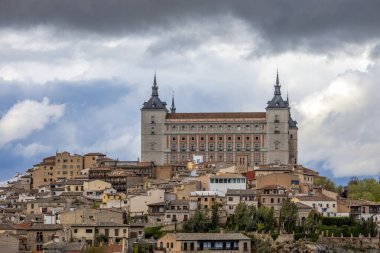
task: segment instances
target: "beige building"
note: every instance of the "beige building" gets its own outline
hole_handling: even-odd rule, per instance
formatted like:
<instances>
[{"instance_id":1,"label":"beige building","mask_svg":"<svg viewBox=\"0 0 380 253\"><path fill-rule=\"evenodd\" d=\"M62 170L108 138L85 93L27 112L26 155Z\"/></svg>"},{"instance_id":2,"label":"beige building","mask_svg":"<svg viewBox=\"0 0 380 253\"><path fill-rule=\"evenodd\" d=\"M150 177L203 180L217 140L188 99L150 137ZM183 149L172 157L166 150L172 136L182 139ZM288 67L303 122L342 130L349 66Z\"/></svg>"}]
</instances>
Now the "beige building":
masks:
<instances>
[{"instance_id":1,"label":"beige building","mask_svg":"<svg viewBox=\"0 0 380 253\"><path fill-rule=\"evenodd\" d=\"M267 175L258 177L256 180L256 187L258 188L262 188L271 185L279 185L290 191L299 193L300 191L300 181L298 175L296 175L288 173L274 173Z\"/></svg>"},{"instance_id":2,"label":"beige building","mask_svg":"<svg viewBox=\"0 0 380 253\"><path fill-rule=\"evenodd\" d=\"M141 110L141 157L143 161L153 161L159 165L191 161L194 155L203 157L204 162L218 162L237 163L240 158L248 160L243 162L248 165L277 163L288 164L297 164L297 122L292 119L290 112L289 100L284 100L281 95L279 78L277 74L274 96L268 103L265 112L207 113L176 113L173 97L170 113L166 107L166 103L159 98L156 76L154 78L151 97L143 106Z\"/></svg>"},{"instance_id":3,"label":"beige building","mask_svg":"<svg viewBox=\"0 0 380 253\"><path fill-rule=\"evenodd\" d=\"M62 212L58 215L60 224L66 225L87 223L85 224L94 224L97 222L108 222L123 223L125 216L123 210L113 209L104 209L82 208L71 211Z\"/></svg>"},{"instance_id":4,"label":"beige building","mask_svg":"<svg viewBox=\"0 0 380 253\"><path fill-rule=\"evenodd\" d=\"M272 184L280 185L286 188L286 190L298 191L300 193L308 193L313 191L313 183L315 177L319 177L319 173L305 167L301 165L295 165L291 164L281 165L272 164L268 165L259 165L254 167L255 177L254 183L258 189L267 185L274 185Z\"/></svg>"},{"instance_id":5,"label":"beige building","mask_svg":"<svg viewBox=\"0 0 380 253\"><path fill-rule=\"evenodd\" d=\"M82 178L83 176L81 173L84 168L89 167L93 167L97 160L106 156L100 153L90 153L83 156L76 154L71 155L69 152L65 151L61 153L57 153L53 156L44 158L42 162L38 164L34 165L31 171L32 181L32 185L33 189L36 189L43 185L47 185L60 179L71 179Z\"/></svg>"},{"instance_id":6,"label":"beige building","mask_svg":"<svg viewBox=\"0 0 380 253\"><path fill-rule=\"evenodd\" d=\"M152 189L147 191L141 195L129 195L127 198L127 211L129 215L133 217L133 216L147 214L148 210L148 205L151 204L160 202L164 201L164 198L165 190L161 189Z\"/></svg>"},{"instance_id":7,"label":"beige building","mask_svg":"<svg viewBox=\"0 0 380 253\"><path fill-rule=\"evenodd\" d=\"M257 188L257 192L259 203L262 206L273 208L274 212L274 217L278 218L280 215L280 211L282 207L283 202L288 198L287 190L283 187L278 185L270 185L262 188Z\"/></svg>"},{"instance_id":8,"label":"beige building","mask_svg":"<svg viewBox=\"0 0 380 253\"><path fill-rule=\"evenodd\" d=\"M228 189L226 193L226 204L225 206L227 214L230 215L235 213L236 207L239 203L244 203L248 205L249 206L253 206L258 207L258 201L256 197L256 193L254 190L250 189L242 190L238 190Z\"/></svg>"},{"instance_id":9,"label":"beige building","mask_svg":"<svg viewBox=\"0 0 380 253\"><path fill-rule=\"evenodd\" d=\"M94 167L99 160L106 158L106 155L98 152L94 153L88 153L83 156L83 169L86 169Z\"/></svg>"},{"instance_id":10,"label":"beige building","mask_svg":"<svg viewBox=\"0 0 380 253\"><path fill-rule=\"evenodd\" d=\"M223 205L224 203L225 197L223 193L215 191L195 191L190 193L190 200L192 201L196 201L198 204L198 208L201 209L211 209L214 204Z\"/></svg>"},{"instance_id":11,"label":"beige building","mask_svg":"<svg viewBox=\"0 0 380 253\"><path fill-rule=\"evenodd\" d=\"M71 239L74 241L85 242L89 245L93 245L97 243L97 238L102 235L108 238L108 243L111 244L125 244L128 237L128 225L112 222L98 222L95 224L75 224L71 226Z\"/></svg>"},{"instance_id":12,"label":"beige building","mask_svg":"<svg viewBox=\"0 0 380 253\"><path fill-rule=\"evenodd\" d=\"M248 237L240 233L174 233L176 234L170 233L157 240L157 249L159 249L154 252L174 252L178 253L183 252L208 252L212 251L229 253L240 252L251 252L251 239Z\"/></svg>"},{"instance_id":13,"label":"beige building","mask_svg":"<svg viewBox=\"0 0 380 253\"><path fill-rule=\"evenodd\" d=\"M112 184L109 183L101 180L93 180L91 181L85 181L83 184L84 190L86 191L103 190L107 189L112 188Z\"/></svg>"}]
</instances>

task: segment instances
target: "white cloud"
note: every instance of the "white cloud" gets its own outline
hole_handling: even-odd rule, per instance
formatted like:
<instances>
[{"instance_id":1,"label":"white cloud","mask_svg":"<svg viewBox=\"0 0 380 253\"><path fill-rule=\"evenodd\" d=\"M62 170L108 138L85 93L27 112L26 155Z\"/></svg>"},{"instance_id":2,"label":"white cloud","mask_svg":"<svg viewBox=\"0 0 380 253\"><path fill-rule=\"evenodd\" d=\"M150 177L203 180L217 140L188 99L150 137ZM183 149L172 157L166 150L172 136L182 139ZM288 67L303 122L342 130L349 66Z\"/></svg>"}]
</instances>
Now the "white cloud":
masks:
<instances>
[{"instance_id":1,"label":"white cloud","mask_svg":"<svg viewBox=\"0 0 380 253\"><path fill-rule=\"evenodd\" d=\"M65 106L61 105L50 104L48 98L44 97L42 101L40 102L32 100L25 100L17 103L4 114L0 120L0 147L10 142L28 137L32 132L44 129L47 124L54 122L60 118L64 114Z\"/></svg>"},{"instance_id":2,"label":"white cloud","mask_svg":"<svg viewBox=\"0 0 380 253\"><path fill-rule=\"evenodd\" d=\"M42 153L46 153L50 151L52 151L52 149L50 146L41 144L39 143L33 143L25 146L21 144L17 144L14 149L14 151L15 153L27 158L29 158Z\"/></svg>"},{"instance_id":3,"label":"white cloud","mask_svg":"<svg viewBox=\"0 0 380 253\"><path fill-rule=\"evenodd\" d=\"M380 131L380 126L377 121L380 117L380 112L377 108L380 97L378 90L378 84L375 77L380 77L380 72L378 67L371 67L365 72L348 72L334 79L327 87L304 98L300 103L295 106L296 111L299 115L300 147L299 146L301 160L305 162L321 162L325 164L325 169L330 170L336 177L351 176L375 175L379 173L380 156L377 154L380 149L380 138L378 134Z\"/></svg>"}]
</instances>

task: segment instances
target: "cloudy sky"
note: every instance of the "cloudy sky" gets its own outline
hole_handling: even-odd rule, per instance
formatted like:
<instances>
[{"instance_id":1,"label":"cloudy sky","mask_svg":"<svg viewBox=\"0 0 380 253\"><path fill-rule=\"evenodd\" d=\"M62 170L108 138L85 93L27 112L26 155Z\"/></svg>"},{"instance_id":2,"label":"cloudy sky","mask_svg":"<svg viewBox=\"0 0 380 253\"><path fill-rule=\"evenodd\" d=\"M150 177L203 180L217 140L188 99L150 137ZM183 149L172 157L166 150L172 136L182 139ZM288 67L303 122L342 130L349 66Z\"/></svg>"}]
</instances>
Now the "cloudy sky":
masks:
<instances>
[{"instance_id":1,"label":"cloudy sky","mask_svg":"<svg viewBox=\"0 0 380 253\"><path fill-rule=\"evenodd\" d=\"M26 1L0 0L0 157L1 181L7 179L17 171L25 171L44 157L64 150L80 154L97 150L118 159L135 159L140 156L140 108L150 95L154 70L157 69L160 97L168 102L175 91L177 112L242 111L264 111L267 102L272 96L276 70L278 66L283 94L289 93L294 118L299 122L299 150L300 162L338 180L349 177L378 175L380 171L380 112L378 108L380 83L380 3L376 1L359 2L352 0L320 1L270 1L223 1L135 0L125 1L81 0L30 0Z\"/></svg>"}]
</instances>

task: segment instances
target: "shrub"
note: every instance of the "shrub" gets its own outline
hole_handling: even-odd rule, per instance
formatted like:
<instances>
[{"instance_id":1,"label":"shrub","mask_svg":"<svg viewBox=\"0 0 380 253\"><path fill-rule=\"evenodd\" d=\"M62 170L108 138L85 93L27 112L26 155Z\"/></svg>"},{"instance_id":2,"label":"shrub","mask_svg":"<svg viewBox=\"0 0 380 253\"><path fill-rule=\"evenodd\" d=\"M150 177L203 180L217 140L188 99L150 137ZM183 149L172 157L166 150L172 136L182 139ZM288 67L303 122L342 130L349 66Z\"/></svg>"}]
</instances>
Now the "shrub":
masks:
<instances>
[{"instance_id":1,"label":"shrub","mask_svg":"<svg viewBox=\"0 0 380 253\"><path fill-rule=\"evenodd\" d=\"M337 226L339 227L345 225L351 226L356 224L355 223L353 219L349 217L322 217L322 225L331 226Z\"/></svg>"}]
</instances>

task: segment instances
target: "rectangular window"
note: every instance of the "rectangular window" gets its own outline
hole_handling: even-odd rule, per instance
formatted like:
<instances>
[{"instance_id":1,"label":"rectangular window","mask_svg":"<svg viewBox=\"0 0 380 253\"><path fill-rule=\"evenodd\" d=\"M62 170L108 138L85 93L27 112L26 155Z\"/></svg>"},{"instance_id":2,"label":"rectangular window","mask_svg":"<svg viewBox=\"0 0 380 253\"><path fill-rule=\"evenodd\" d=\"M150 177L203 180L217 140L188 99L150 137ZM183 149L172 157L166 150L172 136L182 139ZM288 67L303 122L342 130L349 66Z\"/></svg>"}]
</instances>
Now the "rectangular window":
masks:
<instances>
[{"instance_id":1,"label":"rectangular window","mask_svg":"<svg viewBox=\"0 0 380 253\"><path fill-rule=\"evenodd\" d=\"M92 233L94 231L91 229L86 229L85 232L88 233Z\"/></svg>"},{"instance_id":2,"label":"rectangular window","mask_svg":"<svg viewBox=\"0 0 380 253\"><path fill-rule=\"evenodd\" d=\"M114 230L115 236L119 236L119 229L116 229Z\"/></svg>"}]
</instances>

